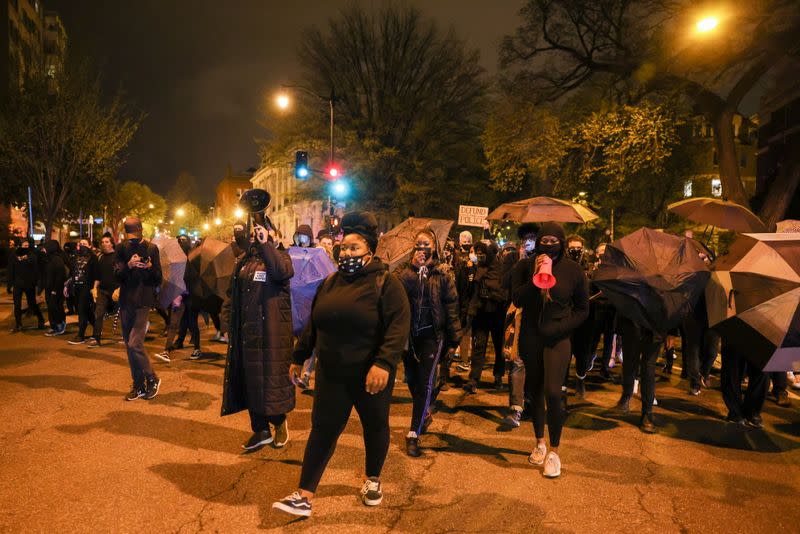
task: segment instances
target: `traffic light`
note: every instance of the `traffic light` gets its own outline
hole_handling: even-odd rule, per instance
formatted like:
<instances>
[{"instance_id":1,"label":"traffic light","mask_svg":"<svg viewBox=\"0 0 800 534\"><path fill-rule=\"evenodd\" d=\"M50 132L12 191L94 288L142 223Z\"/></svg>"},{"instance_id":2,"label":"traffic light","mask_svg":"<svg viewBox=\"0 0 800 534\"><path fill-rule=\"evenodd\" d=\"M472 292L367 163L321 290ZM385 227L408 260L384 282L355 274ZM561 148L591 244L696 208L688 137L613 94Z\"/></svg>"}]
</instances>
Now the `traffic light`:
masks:
<instances>
[{"instance_id":1,"label":"traffic light","mask_svg":"<svg viewBox=\"0 0 800 534\"><path fill-rule=\"evenodd\" d=\"M310 174L308 166L308 153L305 151L296 151L295 168L295 177L298 179L304 180L308 178L309 174Z\"/></svg>"},{"instance_id":2,"label":"traffic light","mask_svg":"<svg viewBox=\"0 0 800 534\"><path fill-rule=\"evenodd\" d=\"M341 173L341 171L337 166L331 165L327 170L328 179L335 180L340 177Z\"/></svg>"},{"instance_id":3,"label":"traffic light","mask_svg":"<svg viewBox=\"0 0 800 534\"><path fill-rule=\"evenodd\" d=\"M350 184L346 179L340 178L330 183L330 192L333 197L340 200L347 198L350 192Z\"/></svg>"}]
</instances>

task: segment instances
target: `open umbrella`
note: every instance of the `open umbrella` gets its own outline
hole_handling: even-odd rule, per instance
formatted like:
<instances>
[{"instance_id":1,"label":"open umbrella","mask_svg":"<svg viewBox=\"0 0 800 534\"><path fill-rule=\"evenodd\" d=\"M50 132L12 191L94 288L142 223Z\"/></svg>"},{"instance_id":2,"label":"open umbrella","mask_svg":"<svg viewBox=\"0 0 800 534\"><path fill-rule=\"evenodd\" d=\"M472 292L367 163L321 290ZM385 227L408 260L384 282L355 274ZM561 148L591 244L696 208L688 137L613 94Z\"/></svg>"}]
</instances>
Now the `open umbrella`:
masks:
<instances>
[{"instance_id":1,"label":"open umbrella","mask_svg":"<svg viewBox=\"0 0 800 534\"><path fill-rule=\"evenodd\" d=\"M548 197L534 197L530 199L503 204L492 211L488 216L487 220L510 220L521 223L530 222L545 222L550 221L564 223L585 223L597 219L598 215L588 208L579 203Z\"/></svg>"},{"instance_id":2,"label":"open umbrella","mask_svg":"<svg viewBox=\"0 0 800 534\"><path fill-rule=\"evenodd\" d=\"M293 329L294 335L299 335L305 327L310 316L312 303L318 287L329 275L336 271L336 266L328 256L325 250L321 248L307 248L291 246L287 249L292 262L294 274L290 281Z\"/></svg>"},{"instance_id":3,"label":"open umbrella","mask_svg":"<svg viewBox=\"0 0 800 534\"><path fill-rule=\"evenodd\" d=\"M377 245L376 255L389 265L391 271L404 262L409 260L414 247L416 237L421 230L430 229L434 232L437 242L437 250L443 250L450 230L454 224L453 220L448 220L411 217L381 236Z\"/></svg>"},{"instance_id":4,"label":"open umbrella","mask_svg":"<svg viewBox=\"0 0 800 534\"><path fill-rule=\"evenodd\" d=\"M160 237L152 240L159 250L159 254L162 271L162 283L159 292L159 302L162 308L167 308L174 299L186 291L186 286L184 281L184 277L187 261L186 255L175 238L170 238Z\"/></svg>"},{"instance_id":5,"label":"open umbrella","mask_svg":"<svg viewBox=\"0 0 800 534\"><path fill-rule=\"evenodd\" d=\"M763 232L767 230L763 222L752 212L742 205L726 200L710 197L696 197L670 204L666 210L682 216L692 221L717 227L740 232Z\"/></svg>"},{"instance_id":6,"label":"open umbrella","mask_svg":"<svg viewBox=\"0 0 800 534\"><path fill-rule=\"evenodd\" d=\"M637 324L662 335L679 325L685 316L698 301L710 277L709 269L699 257L697 247L687 238L672 235L647 228L643 228L623 238L608 244L593 281L620 313Z\"/></svg>"},{"instance_id":7,"label":"open umbrella","mask_svg":"<svg viewBox=\"0 0 800 534\"><path fill-rule=\"evenodd\" d=\"M728 255L721 257L715 264L710 283L706 289L706 296L709 324L729 343L746 348L742 351L749 361L766 371L800 370L800 234L745 234L734 242Z\"/></svg>"},{"instance_id":8,"label":"open umbrella","mask_svg":"<svg viewBox=\"0 0 800 534\"><path fill-rule=\"evenodd\" d=\"M223 299L226 297L231 282L231 278L234 271L236 258L230 244L207 237L200 246L191 251L188 258L199 274L202 293L199 297L206 298L215 295Z\"/></svg>"}]
</instances>

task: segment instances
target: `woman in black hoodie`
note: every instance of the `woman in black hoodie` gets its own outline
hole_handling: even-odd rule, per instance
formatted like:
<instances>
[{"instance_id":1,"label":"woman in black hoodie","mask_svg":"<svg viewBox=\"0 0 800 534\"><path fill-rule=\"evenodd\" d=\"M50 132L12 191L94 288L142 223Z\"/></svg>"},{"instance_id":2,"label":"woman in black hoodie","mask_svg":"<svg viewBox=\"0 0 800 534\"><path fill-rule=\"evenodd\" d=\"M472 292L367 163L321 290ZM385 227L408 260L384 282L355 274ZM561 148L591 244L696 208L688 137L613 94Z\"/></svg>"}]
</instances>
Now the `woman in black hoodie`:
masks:
<instances>
[{"instance_id":1,"label":"woman in black hoodie","mask_svg":"<svg viewBox=\"0 0 800 534\"><path fill-rule=\"evenodd\" d=\"M51 239L44 244L45 256L45 264L43 280L43 285L48 314L50 329L45 335L50 336L60 335L64 333L66 328L66 319L64 307L64 287L67 277L67 269L58 240Z\"/></svg>"},{"instance_id":2,"label":"woman in black hoodie","mask_svg":"<svg viewBox=\"0 0 800 534\"><path fill-rule=\"evenodd\" d=\"M427 429L433 420L429 410L437 398L436 378L439 361L446 353L453 354L461 339L458 298L452 269L445 263L440 263L435 234L429 230L424 230L417 235L411 261L399 267L396 273L405 288L411 308L411 337L408 351L404 360L406 380L413 399L411 426L406 441L407 455L414 457L420 457L419 438Z\"/></svg>"},{"instance_id":3,"label":"woman in black hoodie","mask_svg":"<svg viewBox=\"0 0 800 534\"><path fill-rule=\"evenodd\" d=\"M570 334L588 317L588 283L582 268L576 263L565 256L566 240L562 227L556 223L545 223L541 227L537 237L536 256L520 261L520 268L515 269L512 281L512 298L515 305L522 310L519 350L526 366L528 396L531 401L537 446L529 457L529 462L535 465L544 465L544 475L551 478L559 476L561 463L557 453L559 447L564 415L561 406L561 387L571 359ZM549 289L539 289L532 283L532 278L545 260L545 255L552 259L552 273L556 280L556 285ZM544 435L545 417L545 400L550 443L550 452L546 447Z\"/></svg>"},{"instance_id":4,"label":"woman in black hoodie","mask_svg":"<svg viewBox=\"0 0 800 534\"><path fill-rule=\"evenodd\" d=\"M409 304L403 286L375 255L378 240L376 219L370 212L351 212L342 217L341 227L345 235L341 245L338 271L327 278L319 287L312 306L311 319L296 345L290 374L295 382L300 378L303 363L316 351L317 367L311 431L306 446L298 491L273 504L274 508L299 516L311 516L311 501L327 464L355 406L362 423L366 455L366 480L360 494L364 505L375 506L382 501L380 475L389 447L389 411L396 368L408 341L410 317Z\"/></svg>"}]
</instances>

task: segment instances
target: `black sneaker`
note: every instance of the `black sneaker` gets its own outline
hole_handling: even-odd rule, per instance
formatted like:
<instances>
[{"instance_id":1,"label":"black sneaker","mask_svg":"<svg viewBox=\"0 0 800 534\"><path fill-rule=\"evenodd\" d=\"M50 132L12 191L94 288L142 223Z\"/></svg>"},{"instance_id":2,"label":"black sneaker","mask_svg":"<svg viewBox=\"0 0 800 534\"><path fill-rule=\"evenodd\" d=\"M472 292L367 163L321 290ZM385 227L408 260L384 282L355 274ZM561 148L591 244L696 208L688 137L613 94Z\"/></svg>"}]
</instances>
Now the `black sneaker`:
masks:
<instances>
[{"instance_id":1,"label":"black sneaker","mask_svg":"<svg viewBox=\"0 0 800 534\"><path fill-rule=\"evenodd\" d=\"M725 419L726 422L734 424L738 426L742 426L742 427L746 425L746 422L744 418L739 416L734 415L729 413Z\"/></svg>"},{"instance_id":2,"label":"black sneaker","mask_svg":"<svg viewBox=\"0 0 800 534\"><path fill-rule=\"evenodd\" d=\"M522 416L522 411L514 409L511 409L508 415L504 419L504 423L506 427L512 428L516 428L520 427Z\"/></svg>"},{"instance_id":3,"label":"black sneaker","mask_svg":"<svg viewBox=\"0 0 800 534\"><path fill-rule=\"evenodd\" d=\"M10 333L17 333L21 331L22 330L22 326L20 325L16 325L10 329Z\"/></svg>"},{"instance_id":4,"label":"black sneaker","mask_svg":"<svg viewBox=\"0 0 800 534\"><path fill-rule=\"evenodd\" d=\"M154 398L158 393L160 387L161 379L155 376L152 377L145 380L145 394L144 396L145 400L150 400Z\"/></svg>"},{"instance_id":5,"label":"black sneaker","mask_svg":"<svg viewBox=\"0 0 800 534\"><path fill-rule=\"evenodd\" d=\"M284 419L283 423L275 427L275 434L273 442L273 446L276 448L281 448L285 446L289 439L288 426L287 420Z\"/></svg>"},{"instance_id":6,"label":"black sneaker","mask_svg":"<svg viewBox=\"0 0 800 534\"><path fill-rule=\"evenodd\" d=\"M791 402L789 398L788 391L786 390L782 390L773 394L776 404L781 407L791 407Z\"/></svg>"},{"instance_id":7,"label":"black sneaker","mask_svg":"<svg viewBox=\"0 0 800 534\"><path fill-rule=\"evenodd\" d=\"M643 432L652 434L656 432L656 428L651 414L647 413L642 415L640 422L640 428Z\"/></svg>"},{"instance_id":8,"label":"black sneaker","mask_svg":"<svg viewBox=\"0 0 800 534\"><path fill-rule=\"evenodd\" d=\"M132 384L130 392L125 396L125 401L132 401L136 400L145 396L145 389L143 385Z\"/></svg>"},{"instance_id":9,"label":"black sneaker","mask_svg":"<svg viewBox=\"0 0 800 534\"><path fill-rule=\"evenodd\" d=\"M469 394L476 394L477 392L477 382L473 380L469 380L471 381L468 381L464 388Z\"/></svg>"},{"instance_id":10,"label":"black sneaker","mask_svg":"<svg viewBox=\"0 0 800 534\"><path fill-rule=\"evenodd\" d=\"M585 379L577 378L576 381L575 396L579 399L585 399Z\"/></svg>"},{"instance_id":11,"label":"black sneaker","mask_svg":"<svg viewBox=\"0 0 800 534\"><path fill-rule=\"evenodd\" d=\"M86 342L86 338L82 336L76 336L75 338L68 340L68 343L72 345L76 345L83 344Z\"/></svg>"},{"instance_id":12,"label":"black sneaker","mask_svg":"<svg viewBox=\"0 0 800 534\"><path fill-rule=\"evenodd\" d=\"M408 456L413 457L419 457L423 455L419 447L419 437L406 437L406 451Z\"/></svg>"},{"instance_id":13,"label":"black sneaker","mask_svg":"<svg viewBox=\"0 0 800 534\"><path fill-rule=\"evenodd\" d=\"M51 328L44 333L45 336L50 337L55 336L57 331L55 328Z\"/></svg>"},{"instance_id":14,"label":"black sneaker","mask_svg":"<svg viewBox=\"0 0 800 534\"><path fill-rule=\"evenodd\" d=\"M155 354L155 357L166 363L170 363L171 361L170 352L169 350L165 350L163 351Z\"/></svg>"},{"instance_id":15,"label":"black sneaker","mask_svg":"<svg viewBox=\"0 0 800 534\"><path fill-rule=\"evenodd\" d=\"M760 415L756 414L746 418L746 424L751 427L757 429L763 429L764 425L763 426L763 421Z\"/></svg>"},{"instance_id":16,"label":"black sneaker","mask_svg":"<svg viewBox=\"0 0 800 534\"><path fill-rule=\"evenodd\" d=\"M365 482L361 491L362 502L367 506L376 506L381 504L383 496L379 479L375 477L370 477Z\"/></svg>"},{"instance_id":17,"label":"black sneaker","mask_svg":"<svg viewBox=\"0 0 800 534\"><path fill-rule=\"evenodd\" d=\"M87 347L92 348L96 348L101 346L101 343L99 339L95 338L91 338L87 343Z\"/></svg>"},{"instance_id":18,"label":"black sneaker","mask_svg":"<svg viewBox=\"0 0 800 534\"><path fill-rule=\"evenodd\" d=\"M258 450L268 444L273 443L273 438L269 430L263 430L265 431L256 432L250 437L248 441L241 445L243 449L249 451L254 451Z\"/></svg>"},{"instance_id":19,"label":"black sneaker","mask_svg":"<svg viewBox=\"0 0 800 534\"><path fill-rule=\"evenodd\" d=\"M300 496L299 492L295 492L290 495L272 504L272 508L296 516L309 517L312 512L312 503L305 497Z\"/></svg>"},{"instance_id":20,"label":"black sneaker","mask_svg":"<svg viewBox=\"0 0 800 534\"><path fill-rule=\"evenodd\" d=\"M501 391L503 388L503 384L502 377L495 377L493 386L495 391Z\"/></svg>"},{"instance_id":21,"label":"black sneaker","mask_svg":"<svg viewBox=\"0 0 800 534\"><path fill-rule=\"evenodd\" d=\"M626 414L630 412L630 397L626 395L623 395L618 402L616 406L616 409Z\"/></svg>"},{"instance_id":22,"label":"black sneaker","mask_svg":"<svg viewBox=\"0 0 800 534\"><path fill-rule=\"evenodd\" d=\"M37 328L39 330L44 330L46 327L44 320L40 320L38 323Z\"/></svg>"},{"instance_id":23,"label":"black sneaker","mask_svg":"<svg viewBox=\"0 0 800 534\"><path fill-rule=\"evenodd\" d=\"M194 349L190 356L189 357L190 360L198 360L202 357L202 353L200 349Z\"/></svg>"}]
</instances>

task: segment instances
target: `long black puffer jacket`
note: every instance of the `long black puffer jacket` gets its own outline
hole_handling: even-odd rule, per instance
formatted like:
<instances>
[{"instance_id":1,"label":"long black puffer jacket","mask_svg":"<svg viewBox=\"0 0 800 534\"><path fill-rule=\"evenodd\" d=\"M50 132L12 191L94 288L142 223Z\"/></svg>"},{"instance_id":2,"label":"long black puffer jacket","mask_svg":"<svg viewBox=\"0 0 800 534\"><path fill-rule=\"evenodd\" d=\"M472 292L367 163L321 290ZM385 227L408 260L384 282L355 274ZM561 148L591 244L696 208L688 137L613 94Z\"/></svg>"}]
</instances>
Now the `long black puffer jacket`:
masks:
<instances>
[{"instance_id":1,"label":"long black puffer jacket","mask_svg":"<svg viewBox=\"0 0 800 534\"><path fill-rule=\"evenodd\" d=\"M295 389L289 374L293 348L290 280L294 274L290 257L287 253L279 250L271 243L256 245L238 259L231 282L230 298L226 299L222 309L222 321L229 326L229 343L223 389L222 415L232 414L247 409L260 415L278 415L287 413L295 407Z\"/></svg>"},{"instance_id":2,"label":"long black puffer jacket","mask_svg":"<svg viewBox=\"0 0 800 534\"><path fill-rule=\"evenodd\" d=\"M406 263L400 266L394 273L402 283L408 296L411 309L412 323L412 337L414 333L413 325L415 320L419 315L422 304L420 298L426 299L430 304L434 330L437 337L444 337L446 346L457 347L462 337L461 323L459 317L459 302L454 275L449 265L436 262L428 268L427 276L420 277L418 268L411 263Z\"/></svg>"}]
</instances>

